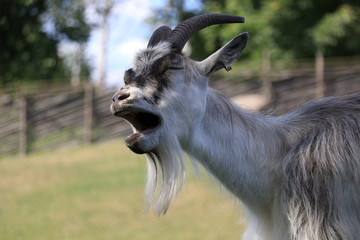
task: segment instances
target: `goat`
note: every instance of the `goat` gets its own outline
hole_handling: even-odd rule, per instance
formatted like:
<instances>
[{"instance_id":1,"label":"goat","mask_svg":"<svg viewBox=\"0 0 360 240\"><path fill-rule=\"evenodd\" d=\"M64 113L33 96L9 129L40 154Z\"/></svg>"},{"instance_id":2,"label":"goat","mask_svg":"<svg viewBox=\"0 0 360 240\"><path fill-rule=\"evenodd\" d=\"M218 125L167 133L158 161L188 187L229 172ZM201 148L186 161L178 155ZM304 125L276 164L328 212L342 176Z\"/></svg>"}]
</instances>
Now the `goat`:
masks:
<instances>
[{"instance_id":1,"label":"goat","mask_svg":"<svg viewBox=\"0 0 360 240\"><path fill-rule=\"evenodd\" d=\"M185 44L194 33L210 25L225 23L243 23L245 18L224 14L205 14L188 19L181 23L173 30L165 25L155 31L150 39L147 47L136 55L133 67L126 71L124 77L125 86L112 97L111 111L114 115L126 119L132 126L134 133L126 138L125 143L136 154L146 154L148 169L145 191L146 210L152 206L160 214L165 214L171 201L179 194L185 178L185 168L183 158L183 151L198 162L232 193L236 198L240 199L250 213L250 225L242 239L299 240L312 240L359 239L360 219L360 95L354 95L346 97L328 98L307 105L289 114L277 117L263 114L244 111L218 92L208 87L208 78L214 72L223 68L229 70L231 63L237 59L247 44L249 34L243 33L237 36L202 62L193 61L181 53ZM161 188L157 188L159 175L162 175Z\"/></svg>"}]
</instances>

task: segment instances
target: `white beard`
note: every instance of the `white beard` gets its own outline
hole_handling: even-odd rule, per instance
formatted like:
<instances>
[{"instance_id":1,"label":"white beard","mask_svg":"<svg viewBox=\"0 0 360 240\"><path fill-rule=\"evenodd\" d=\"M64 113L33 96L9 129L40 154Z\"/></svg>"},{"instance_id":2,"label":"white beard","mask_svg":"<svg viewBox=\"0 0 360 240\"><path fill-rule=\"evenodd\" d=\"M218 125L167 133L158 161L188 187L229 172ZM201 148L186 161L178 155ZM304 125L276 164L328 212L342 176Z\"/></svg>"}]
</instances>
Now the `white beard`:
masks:
<instances>
[{"instance_id":1,"label":"white beard","mask_svg":"<svg viewBox=\"0 0 360 240\"><path fill-rule=\"evenodd\" d=\"M185 179L185 167L180 144L175 136L169 135L161 137L160 143L154 152L147 154L148 169L147 174L147 182L145 188L145 209L149 210L155 198L156 198L153 208L160 215L164 215L169 207L171 201L177 197L180 192ZM160 191L158 188L158 182L159 171L160 169L162 178Z\"/></svg>"}]
</instances>

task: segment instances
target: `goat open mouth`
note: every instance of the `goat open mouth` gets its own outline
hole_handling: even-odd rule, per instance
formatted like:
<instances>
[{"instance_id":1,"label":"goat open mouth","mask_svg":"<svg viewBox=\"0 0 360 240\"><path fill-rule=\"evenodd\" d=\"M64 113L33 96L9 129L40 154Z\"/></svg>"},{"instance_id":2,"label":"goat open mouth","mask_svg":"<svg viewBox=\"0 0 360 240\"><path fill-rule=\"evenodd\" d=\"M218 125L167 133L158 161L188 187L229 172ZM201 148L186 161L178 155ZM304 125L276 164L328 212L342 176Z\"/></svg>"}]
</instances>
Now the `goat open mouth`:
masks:
<instances>
[{"instance_id":1,"label":"goat open mouth","mask_svg":"<svg viewBox=\"0 0 360 240\"><path fill-rule=\"evenodd\" d=\"M133 112L120 116L130 122L136 129L137 131L142 132L150 131L160 125L160 119L157 115L147 112Z\"/></svg>"},{"instance_id":2,"label":"goat open mouth","mask_svg":"<svg viewBox=\"0 0 360 240\"><path fill-rule=\"evenodd\" d=\"M141 136L149 134L158 128L161 124L161 118L157 115L153 113L141 110L132 110L130 111L124 111L115 113L116 116L123 118L129 122L136 130L135 132L126 138L126 142L128 145L132 145L139 140Z\"/></svg>"}]
</instances>

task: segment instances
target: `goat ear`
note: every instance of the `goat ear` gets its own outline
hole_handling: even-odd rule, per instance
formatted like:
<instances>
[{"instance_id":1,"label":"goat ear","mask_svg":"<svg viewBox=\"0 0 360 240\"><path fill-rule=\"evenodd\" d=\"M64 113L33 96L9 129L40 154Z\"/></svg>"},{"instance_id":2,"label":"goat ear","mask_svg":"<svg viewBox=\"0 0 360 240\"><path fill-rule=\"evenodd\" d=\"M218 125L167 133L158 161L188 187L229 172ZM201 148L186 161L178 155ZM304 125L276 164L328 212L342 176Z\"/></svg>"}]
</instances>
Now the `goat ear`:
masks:
<instances>
[{"instance_id":1,"label":"goat ear","mask_svg":"<svg viewBox=\"0 0 360 240\"><path fill-rule=\"evenodd\" d=\"M204 75L209 75L218 70L224 68L228 71L231 70L230 64L236 60L240 55L247 44L248 38L248 33L242 33L237 36L217 51L201 62L201 67Z\"/></svg>"}]
</instances>

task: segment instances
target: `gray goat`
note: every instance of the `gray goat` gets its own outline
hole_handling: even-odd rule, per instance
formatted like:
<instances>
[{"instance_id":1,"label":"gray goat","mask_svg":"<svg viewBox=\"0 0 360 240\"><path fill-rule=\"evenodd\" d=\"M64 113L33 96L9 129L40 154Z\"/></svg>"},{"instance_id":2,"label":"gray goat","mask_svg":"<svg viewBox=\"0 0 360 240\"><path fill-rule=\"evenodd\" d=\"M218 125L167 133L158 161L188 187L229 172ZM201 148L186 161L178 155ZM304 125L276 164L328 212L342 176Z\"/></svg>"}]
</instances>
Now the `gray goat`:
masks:
<instances>
[{"instance_id":1,"label":"gray goat","mask_svg":"<svg viewBox=\"0 0 360 240\"><path fill-rule=\"evenodd\" d=\"M191 18L181 23L173 30L166 26L159 27L153 34L146 48L136 55L133 67L124 73L125 86L113 95L111 110L114 115L125 119L132 125L134 133L126 138L125 143L135 153L147 155L148 174L145 192L147 210L151 206L155 198L154 209L160 214L165 214L171 201L179 194L185 177L185 169L182 155L183 151L198 162L244 204L251 215L249 227L242 239L299 240L328 240L332 239L353 240L360 239L360 95L340 98L328 98L318 102L309 104L288 115L277 117L244 111L230 101L218 92L208 87L208 76L222 68L230 69L230 64L238 58L248 41L248 34L243 32L202 62L193 61L181 53L185 44L194 33L213 24L244 22L242 17L220 14L207 14ZM159 172L161 170L162 181L161 188L157 188Z\"/></svg>"}]
</instances>

